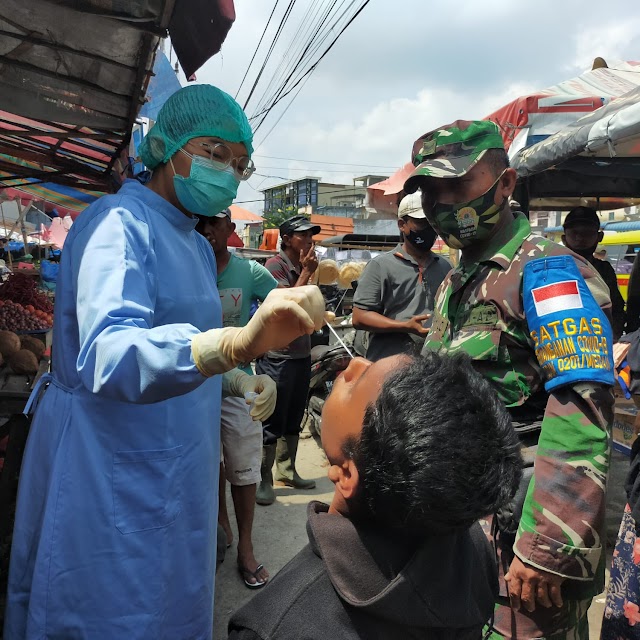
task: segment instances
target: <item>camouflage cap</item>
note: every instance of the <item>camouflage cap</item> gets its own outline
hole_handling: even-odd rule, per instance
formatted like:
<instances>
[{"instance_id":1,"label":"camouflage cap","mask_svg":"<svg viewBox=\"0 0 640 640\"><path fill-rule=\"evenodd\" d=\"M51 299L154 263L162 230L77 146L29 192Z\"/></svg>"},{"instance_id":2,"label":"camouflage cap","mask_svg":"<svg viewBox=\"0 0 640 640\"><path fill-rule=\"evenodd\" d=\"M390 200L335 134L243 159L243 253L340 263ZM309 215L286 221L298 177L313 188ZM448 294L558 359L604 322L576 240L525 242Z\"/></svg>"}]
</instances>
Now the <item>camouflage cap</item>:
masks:
<instances>
[{"instance_id":1,"label":"camouflage cap","mask_svg":"<svg viewBox=\"0 0 640 640\"><path fill-rule=\"evenodd\" d=\"M423 135L415 141L412 151L412 162L416 168L406 181L403 188L406 193L413 193L419 188L420 177L453 178L465 175L484 155L488 149L504 149L504 144L497 125L490 121L467 121L459 120Z\"/></svg>"}]
</instances>

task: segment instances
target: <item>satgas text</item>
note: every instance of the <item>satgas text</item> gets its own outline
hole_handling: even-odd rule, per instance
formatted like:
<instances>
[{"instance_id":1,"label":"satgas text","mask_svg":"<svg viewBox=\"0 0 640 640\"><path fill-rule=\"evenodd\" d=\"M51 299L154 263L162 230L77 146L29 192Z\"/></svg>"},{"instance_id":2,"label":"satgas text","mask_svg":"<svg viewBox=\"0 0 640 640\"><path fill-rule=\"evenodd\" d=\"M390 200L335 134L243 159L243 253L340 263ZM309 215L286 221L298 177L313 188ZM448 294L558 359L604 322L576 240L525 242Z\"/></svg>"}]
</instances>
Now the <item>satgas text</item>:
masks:
<instances>
[{"instance_id":1,"label":"satgas text","mask_svg":"<svg viewBox=\"0 0 640 640\"><path fill-rule=\"evenodd\" d=\"M601 320L596 317L590 319L583 317L581 318L567 318L561 321L560 320L547 323L540 326L539 332L533 331L530 334L536 348L547 342L567 337L578 335L586 335L599 336L603 334Z\"/></svg>"}]
</instances>

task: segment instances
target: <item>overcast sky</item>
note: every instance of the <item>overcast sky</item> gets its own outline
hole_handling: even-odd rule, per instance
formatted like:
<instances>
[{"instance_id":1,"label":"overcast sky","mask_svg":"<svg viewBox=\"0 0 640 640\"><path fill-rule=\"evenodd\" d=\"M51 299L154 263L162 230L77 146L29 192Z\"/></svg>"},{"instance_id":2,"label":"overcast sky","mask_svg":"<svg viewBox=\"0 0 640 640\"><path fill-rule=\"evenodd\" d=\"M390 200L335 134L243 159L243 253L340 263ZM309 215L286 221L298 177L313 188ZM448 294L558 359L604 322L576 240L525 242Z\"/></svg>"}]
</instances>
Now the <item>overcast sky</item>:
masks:
<instances>
[{"instance_id":1,"label":"overcast sky","mask_svg":"<svg viewBox=\"0 0 640 640\"><path fill-rule=\"evenodd\" d=\"M413 140L423 133L453 120L481 118L518 96L549 86L590 69L594 57L601 56L608 60L640 60L640 17L636 0L609 0L602 2L575 0L372 0L318 67L271 134L262 141L282 112L282 106L276 107L254 138L261 145L253 152L258 174L240 187L237 203L260 214L262 205L260 190L285 179L314 175L326 181L350 183L354 175L388 174L408 161ZM210 82L235 95L276 0L235 0L236 20L220 52L196 73L198 82ZM251 105L273 80L277 66L293 39L312 0L299 0L247 111L252 116ZM256 59L261 65L287 2L281 1ZM238 99L242 105L259 67L254 63ZM322 166L309 161L325 161L345 164ZM349 167L346 163L362 163L363 167ZM282 160L263 156L277 156L292 159Z\"/></svg>"}]
</instances>

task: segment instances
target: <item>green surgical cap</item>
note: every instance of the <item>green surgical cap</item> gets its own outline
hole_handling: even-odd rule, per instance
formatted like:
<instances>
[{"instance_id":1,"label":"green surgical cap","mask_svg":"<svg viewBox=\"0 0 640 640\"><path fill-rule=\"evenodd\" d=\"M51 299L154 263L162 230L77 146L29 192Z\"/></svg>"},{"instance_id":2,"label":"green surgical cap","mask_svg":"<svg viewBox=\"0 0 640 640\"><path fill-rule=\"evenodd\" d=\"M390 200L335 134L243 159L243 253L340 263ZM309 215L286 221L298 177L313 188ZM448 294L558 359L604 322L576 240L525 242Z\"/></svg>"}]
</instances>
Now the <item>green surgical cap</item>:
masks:
<instances>
[{"instance_id":1,"label":"green surgical cap","mask_svg":"<svg viewBox=\"0 0 640 640\"><path fill-rule=\"evenodd\" d=\"M161 108L156 123L146 135L139 148L139 152L142 162L151 170L166 162L192 138L210 136L234 143L245 143L249 157L253 152L252 141L253 137L250 125L244 112L240 106L230 95L211 85L202 84L184 87L172 95Z\"/></svg>"}]
</instances>

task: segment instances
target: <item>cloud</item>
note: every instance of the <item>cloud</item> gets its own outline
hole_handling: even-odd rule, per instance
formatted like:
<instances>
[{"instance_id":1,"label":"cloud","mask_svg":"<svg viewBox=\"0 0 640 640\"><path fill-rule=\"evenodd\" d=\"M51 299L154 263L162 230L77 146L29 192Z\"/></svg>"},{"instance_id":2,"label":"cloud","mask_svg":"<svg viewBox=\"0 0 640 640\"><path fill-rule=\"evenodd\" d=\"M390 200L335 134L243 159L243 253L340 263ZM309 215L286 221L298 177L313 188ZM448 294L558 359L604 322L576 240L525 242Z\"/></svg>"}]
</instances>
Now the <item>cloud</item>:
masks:
<instances>
[{"instance_id":1,"label":"cloud","mask_svg":"<svg viewBox=\"0 0 640 640\"><path fill-rule=\"evenodd\" d=\"M637 0L608 0L606 10L586 11L582 0L486 0L479 2L454 3L449 0L403 0L401 4L371 2L323 61L257 153L258 174L240 188L239 200L256 200L245 205L260 213L262 196L256 190L287 179L315 175L327 181L349 183L354 176L382 171L375 168L317 165L308 161L319 160L399 167L408 160L411 144L417 136L439 125L460 118L481 118L520 95L535 92L590 69L594 57L627 60L637 57L640 45L640 20L637 16ZM198 80L216 84L234 96L273 6L272 2L236 2L237 19L221 52L198 73ZM274 83L277 68L292 44L300 43L299 27L309 6L299 2L265 71L247 111L251 116L261 95ZM277 13L240 95L242 105L280 20ZM259 144L282 113L287 101L275 108L255 136ZM265 158L260 155L303 159L299 161Z\"/></svg>"},{"instance_id":2,"label":"cloud","mask_svg":"<svg viewBox=\"0 0 640 640\"><path fill-rule=\"evenodd\" d=\"M618 16L613 20L601 22L591 25L586 25L577 33L573 37L575 52L570 64L567 69L579 70L583 71L591 68L594 58L598 56L604 57L605 61L636 59L640 48L640 17L632 16L625 16L623 20ZM635 52L634 58L629 58L630 52Z\"/></svg>"},{"instance_id":3,"label":"cloud","mask_svg":"<svg viewBox=\"0 0 640 640\"><path fill-rule=\"evenodd\" d=\"M306 119L299 114L294 122L283 124L263 146L256 150L257 176L250 181L257 188L264 188L287 179L299 179L306 175L321 177L325 182L350 183L355 176L366 174L390 174L374 166L394 167L398 168L408 161L412 144L417 137L438 126L459 119L479 119L519 96L534 91L535 87L520 83L505 86L499 93L484 95L480 92L456 91L446 88L424 88L411 98L400 97L381 102L357 118L344 119L329 125L323 125L317 121ZM282 156L315 160L331 159L344 163L362 163L372 167L332 172L330 167L323 170L301 162L265 158L261 155ZM242 192L242 200L254 200L259 197L254 190L244 188ZM264 174L275 175L272 180L264 180ZM255 210L259 210L260 203L252 203ZM278 170L267 168L277 166Z\"/></svg>"}]
</instances>

